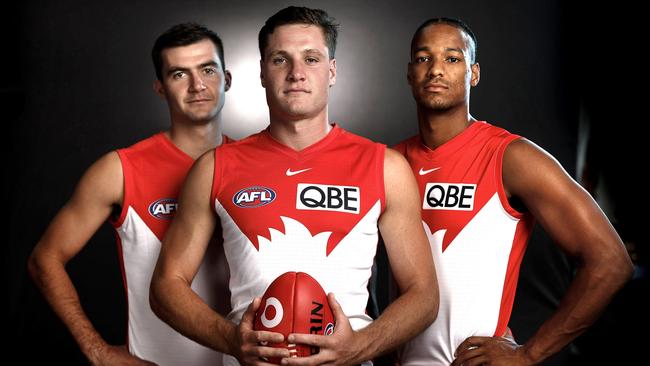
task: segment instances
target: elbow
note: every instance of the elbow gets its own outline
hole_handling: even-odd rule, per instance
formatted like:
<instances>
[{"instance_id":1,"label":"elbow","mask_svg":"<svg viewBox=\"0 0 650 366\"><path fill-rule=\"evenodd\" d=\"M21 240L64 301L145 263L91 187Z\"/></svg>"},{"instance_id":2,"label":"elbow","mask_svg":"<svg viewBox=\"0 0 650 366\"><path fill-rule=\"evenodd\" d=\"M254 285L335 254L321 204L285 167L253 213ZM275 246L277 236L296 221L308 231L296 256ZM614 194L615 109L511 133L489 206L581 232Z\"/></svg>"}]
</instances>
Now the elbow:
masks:
<instances>
[{"instance_id":1,"label":"elbow","mask_svg":"<svg viewBox=\"0 0 650 366\"><path fill-rule=\"evenodd\" d=\"M620 271L621 279L623 284L627 283L632 277L634 273L634 265L631 260L631 259L627 253L627 252L623 255L623 257L620 261Z\"/></svg>"},{"instance_id":2,"label":"elbow","mask_svg":"<svg viewBox=\"0 0 650 366\"><path fill-rule=\"evenodd\" d=\"M427 319L428 324L430 324L434 322L437 318L439 310L439 305L440 301L439 292L437 285L435 287L435 291L432 291L431 296L431 304L429 313L429 317Z\"/></svg>"},{"instance_id":3,"label":"elbow","mask_svg":"<svg viewBox=\"0 0 650 366\"><path fill-rule=\"evenodd\" d=\"M634 266L626 250L622 246L607 254L602 254L598 261L591 261L591 270L590 271L598 282L602 284L608 284L614 291L618 291L620 289L632 278L634 271Z\"/></svg>"},{"instance_id":4,"label":"elbow","mask_svg":"<svg viewBox=\"0 0 650 366\"><path fill-rule=\"evenodd\" d=\"M417 296L418 302L422 305L422 309L423 313L422 318L423 322L422 323L424 328L428 327L431 324L436 320L438 314L439 308L439 290L437 285L434 281L434 284L429 283L422 287Z\"/></svg>"},{"instance_id":5,"label":"elbow","mask_svg":"<svg viewBox=\"0 0 650 366\"><path fill-rule=\"evenodd\" d=\"M160 285L160 280L156 274L155 271L150 285L149 296L149 301L150 307L154 314L163 320L163 306L161 301L160 296L161 291L158 289Z\"/></svg>"},{"instance_id":6,"label":"elbow","mask_svg":"<svg viewBox=\"0 0 650 366\"><path fill-rule=\"evenodd\" d=\"M623 287L632 277L634 272L634 266L629 255L623 246L620 246L610 257L606 262L609 268L609 274L619 285L619 287Z\"/></svg>"},{"instance_id":7,"label":"elbow","mask_svg":"<svg viewBox=\"0 0 650 366\"><path fill-rule=\"evenodd\" d=\"M27 264L27 270L30 276L34 282L38 285L42 282L41 280L44 275L46 266L44 257L38 249L38 247L33 250L28 259Z\"/></svg>"}]
</instances>

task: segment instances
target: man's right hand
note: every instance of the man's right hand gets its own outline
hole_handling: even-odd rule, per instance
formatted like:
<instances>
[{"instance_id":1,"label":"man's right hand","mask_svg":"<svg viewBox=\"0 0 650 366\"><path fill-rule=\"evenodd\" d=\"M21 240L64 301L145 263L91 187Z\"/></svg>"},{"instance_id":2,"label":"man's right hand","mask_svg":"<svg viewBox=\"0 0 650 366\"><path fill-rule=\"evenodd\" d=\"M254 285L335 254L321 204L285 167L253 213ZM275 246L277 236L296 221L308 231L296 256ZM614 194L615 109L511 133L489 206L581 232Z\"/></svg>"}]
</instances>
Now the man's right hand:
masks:
<instances>
[{"instance_id":1,"label":"man's right hand","mask_svg":"<svg viewBox=\"0 0 650 366\"><path fill-rule=\"evenodd\" d=\"M156 364L148 361L143 360L137 357L132 355L127 351L126 346L105 345L97 354L98 355L92 357L91 363L95 366L116 366L120 365L131 366L156 366Z\"/></svg>"},{"instance_id":2,"label":"man's right hand","mask_svg":"<svg viewBox=\"0 0 650 366\"><path fill-rule=\"evenodd\" d=\"M251 303L243 315L240 324L236 329L237 337L237 344L234 356L239 360L242 365L272 365L263 360L262 357L271 358L271 357L286 358L290 356L289 351L285 348L276 348L264 346L260 344L275 343L280 343L284 341L284 336L279 333L264 331L254 331L254 320L256 312L259 307L261 302L261 298L255 298Z\"/></svg>"}]
</instances>

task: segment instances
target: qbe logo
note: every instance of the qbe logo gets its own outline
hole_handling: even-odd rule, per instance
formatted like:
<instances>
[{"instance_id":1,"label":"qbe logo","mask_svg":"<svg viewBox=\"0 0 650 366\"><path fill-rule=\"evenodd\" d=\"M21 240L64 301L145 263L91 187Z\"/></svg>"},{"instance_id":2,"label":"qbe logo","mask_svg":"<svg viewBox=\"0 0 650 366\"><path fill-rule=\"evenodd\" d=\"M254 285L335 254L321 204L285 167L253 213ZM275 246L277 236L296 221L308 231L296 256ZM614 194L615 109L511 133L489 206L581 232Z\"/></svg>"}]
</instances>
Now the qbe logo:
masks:
<instances>
[{"instance_id":1,"label":"qbe logo","mask_svg":"<svg viewBox=\"0 0 650 366\"><path fill-rule=\"evenodd\" d=\"M173 218L177 210L178 206L177 200L172 198L164 198L155 201L149 205L148 210L150 215L158 219L164 220L168 220Z\"/></svg>"},{"instance_id":2,"label":"qbe logo","mask_svg":"<svg viewBox=\"0 0 650 366\"><path fill-rule=\"evenodd\" d=\"M296 209L305 210L318 210L342 212L353 213L358 214L360 210L360 188L351 186L322 185L316 184L308 184L300 183L297 188Z\"/></svg>"},{"instance_id":3,"label":"qbe logo","mask_svg":"<svg viewBox=\"0 0 650 366\"><path fill-rule=\"evenodd\" d=\"M469 211L473 210L475 192L476 190L476 184L433 183L427 183L422 208L426 210L450 210Z\"/></svg>"},{"instance_id":4,"label":"qbe logo","mask_svg":"<svg viewBox=\"0 0 650 366\"><path fill-rule=\"evenodd\" d=\"M254 186L245 188L237 192L233 197L233 203L238 206L244 208L253 208L263 206L268 204L274 201L276 197L276 193L272 189L260 186Z\"/></svg>"}]
</instances>

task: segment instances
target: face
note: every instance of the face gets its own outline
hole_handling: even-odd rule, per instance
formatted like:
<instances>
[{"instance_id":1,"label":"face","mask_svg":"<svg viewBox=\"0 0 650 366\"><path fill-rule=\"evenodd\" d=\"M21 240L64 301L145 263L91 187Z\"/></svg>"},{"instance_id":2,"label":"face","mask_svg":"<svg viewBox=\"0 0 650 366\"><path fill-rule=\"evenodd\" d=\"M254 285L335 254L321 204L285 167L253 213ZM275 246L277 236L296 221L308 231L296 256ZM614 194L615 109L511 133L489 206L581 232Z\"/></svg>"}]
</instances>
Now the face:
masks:
<instances>
[{"instance_id":1,"label":"face","mask_svg":"<svg viewBox=\"0 0 650 366\"><path fill-rule=\"evenodd\" d=\"M208 38L186 46L169 48L162 51L162 81L156 80L154 87L157 93L167 100L173 121L184 120L197 123L203 123L215 120L225 101L225 91L230 88L231 78L229 71L223 72L221 62L218 55L216 47Z\"/></svg>"},{"instance_id":2,"label":"face","mask_svg":"<svg viewBox=\"0 0 650 366\"><path fill-rule=\"evenodd\" d=\"M300 24L278 26L273 33L269 35L268 44L264 52L264 59L260 61L261 65L261 79L262 85L266 90L267 103L272 117L292 120L310 118L326 113L329 94L329 87L335 84L336 78L336 61L329 59L329 51L322 31L318 26Z\"/></svg>"},{"instance_id":3,"label":"face","mask_svg":"<svg viewBox=\"0 0 650 366\"><path fill-rule=\"evenodd\" d=\"M434 110L448 110L459 106L468 108L470 87L478 85L480 71L478 63L470 66L470 39L466 34L456 27L444 24L435 24L427 27L421 31L413 46L411 60L409 64L407 78L418 106Z\"/></svg>"}]
</instances>

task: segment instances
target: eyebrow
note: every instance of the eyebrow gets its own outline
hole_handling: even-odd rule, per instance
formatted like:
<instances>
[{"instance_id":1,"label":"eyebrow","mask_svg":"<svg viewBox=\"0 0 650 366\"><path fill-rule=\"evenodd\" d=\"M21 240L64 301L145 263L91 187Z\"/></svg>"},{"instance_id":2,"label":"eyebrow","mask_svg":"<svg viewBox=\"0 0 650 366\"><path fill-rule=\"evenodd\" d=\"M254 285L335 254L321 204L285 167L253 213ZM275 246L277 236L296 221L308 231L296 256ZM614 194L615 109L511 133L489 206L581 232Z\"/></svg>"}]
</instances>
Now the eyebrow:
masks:
<instances>
[{"instance_id":1,"label":"eyebrow","mask_svg":"<svg viewBox=\"0 0 650 366\"><path fill-rule=\"evenodd\" d=\"M302 51L301 50L301 54L313 54L325 57L324 53L317 49L307 49ZM271 52L270 52L268 56L271 57L279 55L285 56L289 56L288 52L284 50L276 50Z\"/></svg>"},{"instance_id":2,"label":"eyebrow","mask_svg":"<svg viewBox=\"0 0 650 366\"><path fill-rule=\"evenodd\" d=\"M462 49L456 48L446 48L445 50L447 51L458 52L462 54L464 54L464 51Z\"/></svg>"},{"instance_id":3,"label":"eyebrow","mask_svg":"<svg viewBox=\"0 0 650 366\"><path fill-rule=\"evenodd\" d=\"M319 55L324 56L323 52L317 49L308 49L304 51L303 52L303 53L308 54L315 54Z\"/></svg>"},{"instance_id":4,"label":"eyebrow","mask_svg":"<svg viewBox=\"0 0 650 366\"><path fill-rule=\"evenodd\" d=\"M167 75L171 75L176 72L181 71L186 71L190 70L190 68L178 66L171 66L167 72ZM199 69L210 66L218 67L218 65L216 61L209 61L203 63L199 65L198 66Z\"/></svg>"},{"instance_id":5,"label":"eyebrow","mask_svg":"<svg viewBox=\"0 0 650 366\"><path fill-rule=\"evenodd\" d=\"M464 54L464 52L463 50L458 48L453 48L449 47L444 49L447 52L458 52L462 54ZM415 49L414 52L415 53L422 51L432 51L428 48L430 47L423 46Z\"/></svg>"}]
</instances>

